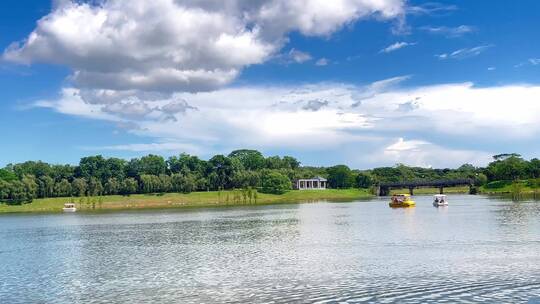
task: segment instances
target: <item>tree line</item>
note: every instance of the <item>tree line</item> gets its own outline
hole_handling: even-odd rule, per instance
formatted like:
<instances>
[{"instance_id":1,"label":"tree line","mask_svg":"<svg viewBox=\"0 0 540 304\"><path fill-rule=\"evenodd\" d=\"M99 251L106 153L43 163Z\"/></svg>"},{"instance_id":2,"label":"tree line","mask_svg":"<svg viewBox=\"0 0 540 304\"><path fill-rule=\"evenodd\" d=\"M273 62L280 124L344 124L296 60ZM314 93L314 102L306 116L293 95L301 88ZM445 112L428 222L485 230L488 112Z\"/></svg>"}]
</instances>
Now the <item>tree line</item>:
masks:
<instances>
[{"instance_id":1,"label":"tree line","mask_svg":"<svg viewBox=\"0 0 540 304\"><path fill-rule=\"evenodd\" d=\"M346 164L329 167L316 167L302 166L296 158L289 156L277 156L265 157L257 150L242 149L234 151L227 155L215 155L207 161L185 153L165 159L161 156L151 154L143 157L126 160L118 158L106 158L100 155L81 158L79 165L66 165L50 164L39 161L29 161L17 164L10 164L0 170L0 201L13 204L29 202L36 198L63 197L77 196L124 195L154 193L209 191L235 189L255 189L262 192L280 194L291 189L295 179L319 176L326 177L330 188L368 188L380 182L394 182L416 180L432 180L466 178L475 179L479 184L520 179L536 179L540 177L540 160L534 159L527 161L517 154L502 154L494 156L494 161L484 168L478 168L468 164L463 165L456 169L440 169L412 167L401 164L391 167L383 167L366 170L351 170Z\"/></svg>"}]
</instances>

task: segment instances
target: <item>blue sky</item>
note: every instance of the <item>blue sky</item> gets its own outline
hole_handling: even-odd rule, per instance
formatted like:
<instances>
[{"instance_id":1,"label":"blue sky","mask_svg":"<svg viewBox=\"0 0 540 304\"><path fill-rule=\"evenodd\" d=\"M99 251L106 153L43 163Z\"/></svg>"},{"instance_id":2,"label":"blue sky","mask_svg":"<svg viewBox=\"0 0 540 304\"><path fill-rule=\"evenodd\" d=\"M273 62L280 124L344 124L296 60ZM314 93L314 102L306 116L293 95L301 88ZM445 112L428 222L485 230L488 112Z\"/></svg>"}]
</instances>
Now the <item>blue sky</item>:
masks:
<instances>
[{"instance_id":1,"label":"blue sky","mask_svg":"<svg viewBox=\"0 0 540 304\"><path fill-rule=\"evenodd\" d=\"M153 153L166 156L187 152L205 157L239 148L255 148L267 155L292 155L309 165L328 165L342 163L358 168L405 163L413 165L443 167L469 162L484 165L494 153L517 152L527 157L537 157L540 107L540 42L537 38L540 25L540 3L536 1L457 1L428 2L396 0L374 1L341 0L325 6L316 1L304 0L295 3L278 0L214 2L210 1L135 0L128 6L117 0L92 2L5 0L0 5L0 42L3 52L0 68L0 127L4 130L0 165L28 160L42 160L55 163L76 163L80 157L95 154L128 158Z\"/></svg>"}]
</instances>

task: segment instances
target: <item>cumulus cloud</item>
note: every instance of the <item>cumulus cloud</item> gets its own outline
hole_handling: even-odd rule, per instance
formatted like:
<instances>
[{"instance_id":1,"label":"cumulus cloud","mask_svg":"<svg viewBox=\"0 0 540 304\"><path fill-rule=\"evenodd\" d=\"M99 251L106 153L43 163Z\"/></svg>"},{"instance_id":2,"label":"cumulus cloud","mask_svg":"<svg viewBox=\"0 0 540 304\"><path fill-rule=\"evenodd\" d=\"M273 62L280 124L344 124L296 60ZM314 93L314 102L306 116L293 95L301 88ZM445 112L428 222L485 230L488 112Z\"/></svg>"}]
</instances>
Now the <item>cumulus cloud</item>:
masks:
<instances>
[{"instance_id":1,"label":"cumulus cloud","mask_svg":"<svg viewBox=\"0 0 540 304\"><path fill-rule=\"evenodd\" d=\"M71 77L76 87L118 91L126 90L172 92L176 91L193 92L213 90L229 83L237 77L243 68L266 61L280 49L286 40L287 33L294 31L311 36L326 36L359 19L374 16L385 19L398 17L404 10L404 0L341 0L329 2L312 0L289 1L285 0L233 0L229 1L169 0L131 0L105 0L97 2L59 1L51 13L39 20L36 29L23 41L14 43L4 51L3 59L26 64L37 62L53 63L68 66L74 71ZM308 55L296 52L293 56L295 61L302 62L309 59Z\"/></svg>"},{"instance_id":2,"label":"cumulus cloud","mask_svg":"<svg viewBox=\"0 0 540 304\"><path fill-rule=\"evenodd\" d=\"M416 43L401 42L397 42L393 44L392 44L387 47L382 49L380 52L381 53L389 53L403 48L409 46L415 45Z\"/></svg>"},{"instance_id":3,"label":"cumulus cloud","mask_svg":"<svg viewBox=\"0 0 540 304\"><path fill-rule=\"evenodd\" d=\"M470 48L464 48L454 51L450 53L444 53L436 55L435 56L440 59L442 60L451 59L463 59L477 56L479 55L490 48L494 46L492 45L483 45L479 46Z\"/></svg>"},{"instance_id":4,"label":"cumulus cloud","mask_svg":"<svg viewBox=\"0 0 540 304\"><path fill-rule=\"evenodd\" d=\"M301 109L313 111L317 111L326 106L328 106L329 102L326 100L320 100L316 99L318 100L309 100Z\"/></svg>"},{"instance_id":5,"label":"cumulus cloud","mask_svg":"<svg viewBox=\"0 0 540 304\"><path fill-rule=\"evenodd\" d=\"M451 149L421 140L407 140L403 138L397 138L398 139L371 156L371 160L382 162L392 160L396 163L402 163L414 166L427 167L432 167L444 164L448 167L457 167L465 163L478 164L485 164L491 160L491 154L481 151L458 149Z\"/></svg>"},{"instance_id":6,"label":"cumulus cloud","mask_svg":"<svg viewBox=\"0 0 540 304\"><path fill-rule=\"evenodd\" d=\"M40 101L36 106L52 108L61 113L111 121L117 124L137 124L129 132L148 138L153 138L159 143L189 143L201 151L222 151L247 146L263 149L275 149L320 151L334 155L333 159L342 160L357 166L388 165L398 162L439 166L449 166L474 159L477 163L511 143L524 143L528 146L540 133L540 104L535 100L540 94L540 87L532 85L512 85L497 87L476 87L471 83L445 84L406 88L399 85L409 76L401 76L361 86L339 83L312 84L295 87L282 86L225 88L211 92L197 93L175 93L167 99L143 100L154 111L144 116L128 116L108 110L105 105L88 104L82 98L78 89L65 89L58 100ZM477 151L471 143L478 141L493 151ZM174 119L163 120L164 109L168 109ZM404 138L405 143L391 146L398 138ZM445 160L441 154L454 156ZM419 148L421 156L414 154ZM119 145L117 149L128 148ZM363 157L358 157L358 150Z\"/></svg>"},{"instance_id":7,"label":"cumulus cloud","mask_svg":"<svg viewBox=\"0 0 540 304\"><path fill-rule=\"evenodd\" d=\"M464 35L470 33L474 32L476 30L474 27L466 25L461 25L456 27L440 26L436 27L432 26L426 26L420 27L420 30L422 30L432 34L436 34L443 35L450 37L459 37Z\"/></svg>"}]
</instances>

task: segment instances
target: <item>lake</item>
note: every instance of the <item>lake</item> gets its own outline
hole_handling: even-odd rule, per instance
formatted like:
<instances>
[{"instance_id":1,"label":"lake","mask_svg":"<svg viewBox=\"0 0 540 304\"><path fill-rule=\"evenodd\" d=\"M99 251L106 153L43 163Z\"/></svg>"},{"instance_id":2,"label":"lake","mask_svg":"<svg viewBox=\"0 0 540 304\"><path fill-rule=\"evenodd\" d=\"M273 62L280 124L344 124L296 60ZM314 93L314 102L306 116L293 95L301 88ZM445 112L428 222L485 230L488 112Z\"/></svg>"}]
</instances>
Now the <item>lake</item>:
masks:
<instances>
[{"instance_id":1,"label":"lake","mask_svg":"<svg viewBox=\"0 0 540 304\"><path fill-rule=\"evenodd\" d=\"M417 207L409 209L390 209L386 198L346 203L329 202L228 208L47 215L0 215L0 303L305 303L362 302L393 303L463 302L534 303L540 299L540 203L526 202L519 203L481 196L451 195L449 207L434 208L430 196L416 196Z\"/></svg>"}]
</instances>

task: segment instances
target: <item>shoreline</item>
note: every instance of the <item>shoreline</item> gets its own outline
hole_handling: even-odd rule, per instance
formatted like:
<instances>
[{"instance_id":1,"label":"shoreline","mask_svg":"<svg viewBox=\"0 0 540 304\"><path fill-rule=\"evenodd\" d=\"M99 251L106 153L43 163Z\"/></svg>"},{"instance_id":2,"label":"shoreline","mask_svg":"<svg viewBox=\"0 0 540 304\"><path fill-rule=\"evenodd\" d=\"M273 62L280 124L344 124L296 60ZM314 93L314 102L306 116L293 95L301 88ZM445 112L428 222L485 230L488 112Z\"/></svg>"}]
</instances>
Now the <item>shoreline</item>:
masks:
<instances>
[{"instance_id":1,"label":"shoreline","mask_svg":"<svg viewBox=\"0 0 540 304\"><path fill-rule=\"evenodd\" d=\"M195 192L187 194L176 193L156 194L136 194L128 196L115 195L111 196L72 198L79 212L119 211L124 210L169 209L221 207L248 206L299 203L306 203L323 200L342 201L351 201L359 199L367 199L374 196L366 189L328 189L326 190L292 190L280 195L257 193L257 198L252 200L242 197L242 192L238 190L201 192ZM52 198L36 199L31 203L19 205L0 204L0 214L29 213L62 213L63 206L71 200L68 196L60 198Z\"/></svg>"}]
</instances>

